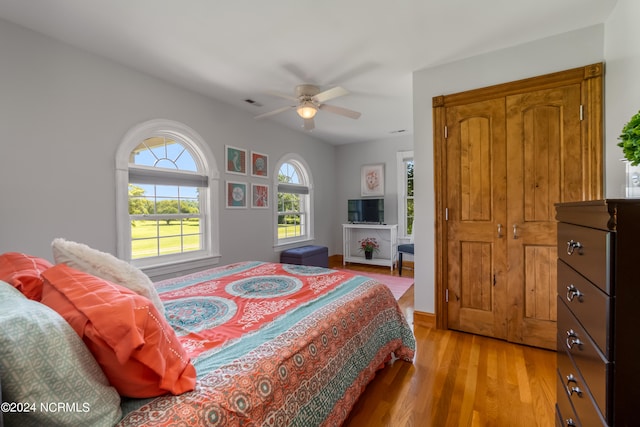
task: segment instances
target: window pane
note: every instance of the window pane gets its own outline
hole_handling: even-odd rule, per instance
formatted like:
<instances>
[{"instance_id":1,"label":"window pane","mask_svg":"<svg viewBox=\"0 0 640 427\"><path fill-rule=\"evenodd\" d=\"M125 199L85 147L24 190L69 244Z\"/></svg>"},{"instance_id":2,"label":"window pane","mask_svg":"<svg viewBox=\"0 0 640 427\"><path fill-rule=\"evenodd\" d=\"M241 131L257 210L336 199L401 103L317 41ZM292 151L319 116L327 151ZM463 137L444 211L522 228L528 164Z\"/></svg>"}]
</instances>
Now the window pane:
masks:
<instances>
[{"instance_id":1,"label":"window pane","mask_svg":"<svg viewBox=\"0 0 640 427\"><path fill-rule=\"evenodd\" d=\"M131 154L130 163L138 165L168 169L190 171L194 172L198 170L194 158L185 146L175 140L158 136L154 137L148 138L137 146Z\"/></svg>"},{"instance_id":2,"label":"window pane","mask_svg":"<svg viewBox=\"0 0 640 427\"><path fill-rule=\"evenodd\" d=\"M182 240L180 236L174 236L170 237L164 237L159 239L159 255L167 255L175 253L179 253L182 252Z\"/></svg>"},{"instance_id":3,"label":"window pane","mask_svg":"<svg viewBox=\"0 0 640 427\"><path fill-rule=\"evenodd\" d=\"M278 178L279 182L283 182L297 184L301 183L296 167L290 163L283 163L279 171Z\"/></svg>"}]
</instances>

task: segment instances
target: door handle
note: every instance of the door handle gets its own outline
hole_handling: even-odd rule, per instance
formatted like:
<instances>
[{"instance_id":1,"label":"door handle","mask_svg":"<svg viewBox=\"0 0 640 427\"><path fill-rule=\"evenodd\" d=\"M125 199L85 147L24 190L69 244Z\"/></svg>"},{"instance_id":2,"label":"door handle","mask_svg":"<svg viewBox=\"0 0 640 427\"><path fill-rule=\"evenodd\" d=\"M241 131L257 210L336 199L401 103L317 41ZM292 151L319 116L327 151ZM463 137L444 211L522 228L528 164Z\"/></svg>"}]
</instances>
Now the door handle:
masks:
<instances>
[{"instance_id":1,"label":"door handle","mask_svg":"<svg viewBox=\"0 0 640 427\"><path fill-rule=\"evenodd\" d=\"M502 238L503 237L502 230L502 224L498 224L497 227L497 236L498 238Z\"/></svg>"},{"instance_id":2,"label":"door handle","mask_svg":"<svg viewBox=\"0 0 640 427\"><path fill-rule=\"evenodd\" d=\"M518 239L517 230L517 224L514 224L513 227L513 239Z\"/></svg>"}]
</instances>

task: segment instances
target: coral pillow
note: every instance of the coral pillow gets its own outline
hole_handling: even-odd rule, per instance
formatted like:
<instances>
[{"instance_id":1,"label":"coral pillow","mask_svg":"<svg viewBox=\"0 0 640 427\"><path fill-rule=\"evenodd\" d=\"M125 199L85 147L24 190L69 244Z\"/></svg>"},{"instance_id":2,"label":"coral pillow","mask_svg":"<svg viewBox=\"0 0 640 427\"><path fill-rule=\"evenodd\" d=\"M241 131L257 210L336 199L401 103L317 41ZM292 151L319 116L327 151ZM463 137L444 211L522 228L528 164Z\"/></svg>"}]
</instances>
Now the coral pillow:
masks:
<instances>
[{"instance_id":1,"label":"coral pillow","mask_svg":"<svg viewBox=\"0 0 640 427\"><path fill-rule=\"evenodd\" d=\"M108 253L99 251L84 244L66 240L61 238L55 238L52 243L53 256L56 263L64 263L73 268L109 281L125 287L140 295L147 297L152 301L160 313L164 315L164 307L151 280L140 270L134 266Z\"/></svg>"},{"instance_id":2,"label":"coral pillow","mask_svg":"<svg viewBox=\"0 0 640 427\"><path fill-rule=\"evenodd\" d=\"M59 264L43 272L44 280L42 302L62 315L83 340L112 384L121 395L138 398L159 396L167 393L178 394L194 389L196 372L170 325L149 300L121 286L72 268L64 264Z\"/></svg>"},{"instance_id":3,"label":"coral pillow","mask_svg":"<svg viewBox=\"0 0 640 427\"><path fill-rule=\"evenodd\" d=\"M40 301L42 293L43 280L40 273L53 266L50 262L45 259L15 252L9 252L0 255L0 280L4 281L12 285L28 298L36 301Z\"/></svg>"}]
</instances>

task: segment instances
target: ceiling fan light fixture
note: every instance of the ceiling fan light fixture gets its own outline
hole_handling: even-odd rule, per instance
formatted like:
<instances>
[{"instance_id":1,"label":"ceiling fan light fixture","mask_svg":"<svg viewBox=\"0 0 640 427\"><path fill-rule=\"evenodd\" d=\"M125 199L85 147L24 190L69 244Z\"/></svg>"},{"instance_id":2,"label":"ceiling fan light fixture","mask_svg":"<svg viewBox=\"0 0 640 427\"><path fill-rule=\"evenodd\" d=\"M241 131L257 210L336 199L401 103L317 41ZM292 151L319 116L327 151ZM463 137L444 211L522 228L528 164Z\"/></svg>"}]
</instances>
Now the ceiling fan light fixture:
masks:
<instances>
[{"instance_id":1,"label":"ceiling fan light fixture","mask_svg":"<svg viewBox=\"0 0 640 427\"><path fill-rule=\"evenodd\" d=\"M310 101L303 101L297 108L297 114L304 119L310 119L314 117L316 115L317 111L317 107Z\"/></svg>"}]
</instances>

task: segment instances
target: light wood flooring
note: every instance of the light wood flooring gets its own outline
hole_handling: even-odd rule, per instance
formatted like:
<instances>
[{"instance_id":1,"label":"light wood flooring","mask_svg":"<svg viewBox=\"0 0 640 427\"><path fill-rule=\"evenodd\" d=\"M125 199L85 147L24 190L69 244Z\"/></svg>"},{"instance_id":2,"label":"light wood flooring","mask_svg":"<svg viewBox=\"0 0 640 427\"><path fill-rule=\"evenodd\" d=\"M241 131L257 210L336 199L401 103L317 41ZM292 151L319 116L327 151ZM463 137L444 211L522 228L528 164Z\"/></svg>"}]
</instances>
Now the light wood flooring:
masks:
<instances>
[{"instance_id":1,"label":"light wood flooring","mask_svg":"<svg viewBox=\"0 0 640 427\"><path fill-rule=\"evenodd\" d=\"M357 403L343 426L350 427L507 426L546 427L555 425L556 373L556 361L554 352L449 330L440 330L413 323L413 287L400 299L399 304L413 327L417 345L414 364L398 361L378 372ZM347 268L390 275L389 268L351 264L347 264ZM332 259L329 266L342 267L340 260ZM413 271L403 269L403 276L413 276Z\"/></svg>"}]
</instances>

